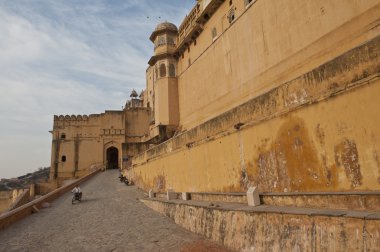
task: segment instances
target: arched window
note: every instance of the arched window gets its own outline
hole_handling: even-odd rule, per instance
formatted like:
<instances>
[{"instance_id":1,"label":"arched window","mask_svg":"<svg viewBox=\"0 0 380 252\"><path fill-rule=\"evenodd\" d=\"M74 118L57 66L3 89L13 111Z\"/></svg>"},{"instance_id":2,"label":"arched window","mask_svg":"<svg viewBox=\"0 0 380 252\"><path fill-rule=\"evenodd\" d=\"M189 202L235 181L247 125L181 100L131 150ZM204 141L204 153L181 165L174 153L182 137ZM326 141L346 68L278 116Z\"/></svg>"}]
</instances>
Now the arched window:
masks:
<instances>
[{"instance_id":1,"label":"arched window","mask_svg":"<svg viewBox=\"0 0 380 252\"><path fill-rule=\"evenodd\" d=\"M235 17L235 13L234 8L231 8L230 10L227 18L228 18L230 24L234 21Z\"/></svg>"},{"instance_id":2,"label":"arched window","mask_svg":"<svg viewBox=\"0 0 380 252\"><path fill-rule=\"evenodd\" d=\"M252 0L245 0L245 5L247 5L251 3L252 2L254 1Z\"/></svg>"},{"instance_id":3,"label":"arched window","mask_svg":"<svg viewBox=\"0 0 380 252\"><path fill-rule=\"evenodd\" d=\"M170 37L168 39L168 45L175 45L174 39Z\"/></svg>"},{"instance_id":4,"label":"arched window","mask_svg":"<svg viewBox=\"0 0 380 252\"><path fill-rule=\"evenodd\" d=\"M169 67L169 77L175 77L176 73L175 75L175 68L174 64L170 64Z\"/></svg>"},{"instance_id":5,"label":"arched window","mask_svg":"<svg viewBox=\"0 0 380 252\"><path fill-rule=\"evenodd\" d=\"M165 45L166 44L165 37L163 36L159 36L158 39L158 46Z\"/></svg>"},{"instance_id":6,"label":"arched window","mask_svg":"<svg viewBox=\"0 0 380 252\"><path fill-rule=\"evenodd\" d=\"M66 156L64 154L61 158L62 163L63 162L66 162Z\"/></svg>"},{"instance_id":7,"label":"arched window","mask_svg":"<svg viewBox=\"0 0 380 252\"><path fill-rule=\"evenodd\" d=\"M211 32L212 36L213 41L217 36L217 29L214 27L213 27Z\"/></svg>"},{"instance_id":8,"label":"arched window","mask_svg":"<svg viewBox=\"0 0 380 252\"><path fill-rule=\"evenodd\" d=\"M160 77L166 77L166 67L164 63L160 64Z\"/></svg>"},{"instance_id":9,"label":"arched window","mask_svg":"<svg viewBox=\"0 0 380 252\"><path fill-rule=\"evenodd\" d=\"M60 138L62 139L66 139L66 137L65 133L61 133Z\"/></svg>"}]
</instances>

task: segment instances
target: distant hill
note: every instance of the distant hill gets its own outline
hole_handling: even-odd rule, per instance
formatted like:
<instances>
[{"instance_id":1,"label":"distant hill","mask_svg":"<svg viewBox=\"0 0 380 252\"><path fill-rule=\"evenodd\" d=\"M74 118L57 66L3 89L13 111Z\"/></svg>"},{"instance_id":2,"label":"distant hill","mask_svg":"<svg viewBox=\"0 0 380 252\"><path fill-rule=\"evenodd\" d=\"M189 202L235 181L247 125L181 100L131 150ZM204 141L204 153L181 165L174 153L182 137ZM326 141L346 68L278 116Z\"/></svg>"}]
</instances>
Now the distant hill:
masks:
<instances>
[{"instance_id":1,"label":"distant hill","mask_svg":"<svg viewBox=\"0 0 380 252\"><path fill-rule=\"evenodd\" d=\"M7 191L11 190L16 189L28 188L30 184L41 182L46 182L49 178L50 167L41 167L36 171L16 178L8 179L1 179L0 184L0 191Z\"/></svg>"}]
</instances>

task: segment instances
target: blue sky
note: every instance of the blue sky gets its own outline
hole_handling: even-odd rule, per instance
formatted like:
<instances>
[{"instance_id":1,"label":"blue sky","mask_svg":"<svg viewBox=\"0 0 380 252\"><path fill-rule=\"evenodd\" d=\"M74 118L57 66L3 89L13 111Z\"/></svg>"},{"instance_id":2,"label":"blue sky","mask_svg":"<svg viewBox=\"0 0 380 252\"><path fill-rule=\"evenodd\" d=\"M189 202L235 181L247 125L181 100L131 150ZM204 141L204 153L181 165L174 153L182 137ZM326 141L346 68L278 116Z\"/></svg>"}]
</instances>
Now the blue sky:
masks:
<instances>
[{"instance_id":1,"label":"blue sky","mask_svg":"<svg viewBox=\"0 0 380 252\"><path fill-rule=\"evenodd\" d=\"M145 87L145 72L148 61L153 52L153 45L148 38L158 23L164 21L172 22L178 26L185 16L195 4L196 0L0 0L0 163L0 179L18 176L50 164L51 134L47 131L52 130L53 114L85 114L100 113L107 109L121 109L133 88L139 92Z\"/></svg>"}]
</instances>

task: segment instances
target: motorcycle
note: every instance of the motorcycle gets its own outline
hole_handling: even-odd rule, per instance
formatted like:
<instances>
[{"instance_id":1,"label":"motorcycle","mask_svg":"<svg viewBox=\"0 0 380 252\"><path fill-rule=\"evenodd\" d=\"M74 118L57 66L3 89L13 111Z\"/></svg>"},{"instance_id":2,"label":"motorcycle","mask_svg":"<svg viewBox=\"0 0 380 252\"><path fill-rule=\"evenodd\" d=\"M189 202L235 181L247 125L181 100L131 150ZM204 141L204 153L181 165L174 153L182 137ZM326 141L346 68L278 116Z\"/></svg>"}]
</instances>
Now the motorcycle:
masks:
<instances>
[{"instance_id":1,"label":"motorcycle","mask_svg":"<svg viewBox=\"0 0 380 252\"><path fill-rule=\"evenodd\" d=\"M74 193L73 197L72 198L72 203L73 205L75 201L77 201L81 202L82 196L82 192L77 192L79 193Z\"/></svg>"},{"instance_id":2,"label":"motorcycle","mask_svg":"<svg viewBox=\"0 0 380 252\"><path fill-rule=\"evenodd\" d=\"M123 182L127 185L129 185L129 181L127 177L121 175L120 177L119 175L120 182Z\"/></svg>"}]
</instances>

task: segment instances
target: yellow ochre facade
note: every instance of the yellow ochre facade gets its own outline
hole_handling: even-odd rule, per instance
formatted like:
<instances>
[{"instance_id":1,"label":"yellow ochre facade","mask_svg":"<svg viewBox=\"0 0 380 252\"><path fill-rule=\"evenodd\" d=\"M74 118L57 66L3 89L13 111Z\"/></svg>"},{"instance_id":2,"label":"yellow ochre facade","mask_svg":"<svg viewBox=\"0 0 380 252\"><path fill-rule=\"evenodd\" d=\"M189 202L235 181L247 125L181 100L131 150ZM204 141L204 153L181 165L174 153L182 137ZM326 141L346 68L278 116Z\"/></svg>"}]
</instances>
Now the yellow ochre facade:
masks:
<instances>
[{"instance_id":1,"label":"yellow ochre facade","mask_svg":"<svg viewBox=\"0 0 380 252\"><path fill-rule=\"evenodd\" d=\"M154 49L146 74L146 88L139 96L134 90L124 109L86 116L54 116L51 178L59 181L83 175L96 168L119 168L142 189L162 192L167 190L195 192L245 192L249 186L257 186L262 192L314 192L369 191L380 190L380 116L378 111L380 94L380 20L380 0L329 1L325 0L306 1L302 0L198 0L178 28L173 24L166 22L159 24L150 36Z\"/></svg>"}]
</instances>

